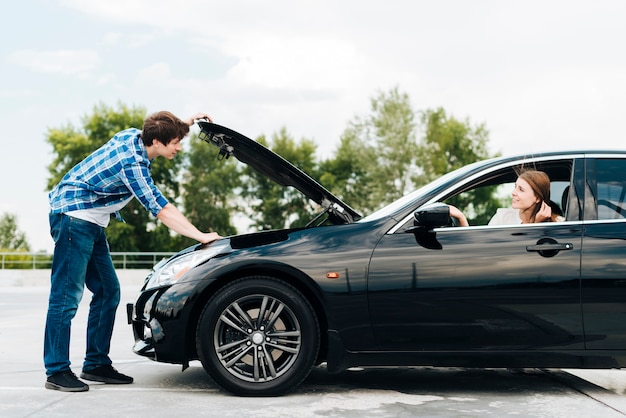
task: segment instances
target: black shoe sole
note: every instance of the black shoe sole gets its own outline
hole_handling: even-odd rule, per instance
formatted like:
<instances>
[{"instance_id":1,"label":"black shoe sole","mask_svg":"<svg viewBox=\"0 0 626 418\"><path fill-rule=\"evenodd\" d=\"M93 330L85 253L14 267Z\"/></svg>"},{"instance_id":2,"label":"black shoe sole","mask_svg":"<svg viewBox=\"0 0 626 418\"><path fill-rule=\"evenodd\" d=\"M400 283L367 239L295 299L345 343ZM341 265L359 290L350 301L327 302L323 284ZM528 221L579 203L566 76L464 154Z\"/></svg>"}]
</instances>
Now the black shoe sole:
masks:
<instances>
[{"instance_id":1,"label":"black shoe sole","mask_svg":"<svg viewBox=\"0 0 626 418\"><path fill-rule=\"evenodd\" d=\"M83 379L98 382L110 384L129 384L133 383L133 378L123 380L106 377L96 375L86 372L82 372L80 376Z\"/></svg>"},{"instance_id":2,"label":"black shoe sole","mask_svg":"<svg viewBox=\"0 0 626 418\"><path fill-rule=\"evenodd\" d=\"M45 388L47 389L56 390L64 392L84 392L89 390L89 386L87 385L80 387L67 387L63 386L50 382L46 382L45 384Z\"/></svg>"}]
</instances>

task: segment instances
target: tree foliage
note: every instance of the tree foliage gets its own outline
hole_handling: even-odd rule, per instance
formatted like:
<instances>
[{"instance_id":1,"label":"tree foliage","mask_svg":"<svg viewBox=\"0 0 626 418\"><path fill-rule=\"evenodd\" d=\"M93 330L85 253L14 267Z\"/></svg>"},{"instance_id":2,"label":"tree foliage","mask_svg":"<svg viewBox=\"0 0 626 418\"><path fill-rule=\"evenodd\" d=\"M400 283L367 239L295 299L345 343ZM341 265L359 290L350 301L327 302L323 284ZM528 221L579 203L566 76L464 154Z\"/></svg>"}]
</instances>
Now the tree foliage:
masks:
<instances>
[{"instance_id":1,"label":"tree foliage","mask_svg":"<svg viewBox=\"0 0 626 418\"><path fill-rule=\"evenodd\" d=\"M373 183L374 175L370 168L375 162L375 148L367 145L359 136L361 128L355 121L349 126L343 133L340 140L340 144L334 157L325 160L320 163L320 182L330 191L358 211L368 212L374 209L375 205L372 196L374 187Z\"/></svg>"},{"instance_id":2,"label":"tree foliage","mask_svg":"<svg viewBox=\"0 0 626 418\"><path fill-rule=\"evenodd\" d=\"M490 157L487 151L488 131L484 125L472 126L469 120L461 121L447 115L443 109L427 110L419 114L413 110L408 95L395 88L387 92L381 92L371 100L371 113L365 116L355 117L343 133L335 156L321 163L321 180L331 191L341 197L355 209L366 214L387 204L420 186L464 165ZM495 211L496 200L492 199L493 189L486 189L473 196L460 196L454 202L460 209L469 208L480 220L484 213Z\"/></svg>"},{"instance_id":3,"label":"tree foliage","mask_svg":"<svg viewBox=\"0 0 626 418\"><path fill-rule=\"evenodd\" d=\"M30 251L30 246L24 233L18 229L16 215L7 213L0 216L0 250L5 251Z\"/></svg>"},{"instance_id":4,"label":"tree foliage","mask_svg":"<svg viewBox=\"0 0 626 418\"><path fill-rule=\"evenodd\" d=\"M396 87L387 94L381 93L372 100L372 108L371 125L373 126L376 139L377 155L376 164L372 167L378 188L381 201L388 202L395 200L407 193L413 188L411 180L411 173L415 160L417 148L415 132L414 111L411 106L408 94L400 93Z\"/></svg>"},{"instance_id":5,"label":"tree foliage","mask_svg":"<svg viewBox=\"0 0 626 418\"><path fill-rule=\"evenodd\" d=\"M424 135L418 150L419 160L421 164L421 174L414 178L415 185L423 185L447 173L473 162L496 156L488 154L487 147L489 133L484 124L473 126L469 120L461 121L447 115L443 108L439 108L434 110L430 109L423 112L421 118ZM487 224L489 220L502 203L494 196L495 186L476 189L471 193L465 193L454 197L447 202L461 209L467 216L470 224Z\"/></svg>"},{"instance_id":6,"label":"tree foliage","mask_svg":"<svg viewBox=\"0 0 626 418\"><path fill-rule=\"evenodd\" d=\"M310 201L297 190L281 186L249 167L244 167L241 194L248 209L247 214L252 222L252 227L258 230L265 230L289 227L303 227L310 220L315 209ZM314 176L316 165L314 157L316 146L312 140L304 139L297 142L288 134L286 129L282 128L272 136L271 144L269 144L264 136L257 138L258 142L267 147L308 174Z\"/></svg>"},{"instance_id":7,"label":"tree foliage","mask_svg":"<svg viewBox=\"0 0 626 418\"><path fill-rule=\"evenodd\" d=\"M216 147L199 139L197 135L193 135L190 140L190 152L185 154L183 181L183 210L190 222L203 231L215 231L224 236L235 234L238 230L231 224L231 214L241 209L236 205L237 197L234 192L241 187L241 176L240 169L235 159L218 160ZM188 238L180 237L180 246L188 246L194 242Z\"/></svg>"},{"instance_id":8,"label":"tree foliage","mask_svg":"<svg viewBox=\"0 0 626 418\"><path fill-rule=\"evenodd\" d=\"M324 182L328 180L328 187L335 193L351 204L355 208L365 213L375 210L400 197L412 189L411 173L414 168L417 148L415 133L415 113L411 106L408 95L395 88L388 92L381 92L371 100L371 114L364 117L355 117L343 133L340 141L340 145L335 156L321 164L324 173L321 177Z\"/></svg>"},{"instance_id":9,"label":"tree foliage","mask_svg":"<svg viewBox=\"0 0 626 418\"><path fill-rule=\"evenodd\" d=\"M490 157L487 148L488 137L489 133L484 124L473 126L469 120L460 121L453 117L448 117L444 109L440 108L434 110L430 109L423 112L421 118L421 125L424 130L424 134L418 150L420 164L422 171L421 175L416 176L415 181L417 185L423 185L445 174L470 163Z\"/></svg>"}]
</instances>

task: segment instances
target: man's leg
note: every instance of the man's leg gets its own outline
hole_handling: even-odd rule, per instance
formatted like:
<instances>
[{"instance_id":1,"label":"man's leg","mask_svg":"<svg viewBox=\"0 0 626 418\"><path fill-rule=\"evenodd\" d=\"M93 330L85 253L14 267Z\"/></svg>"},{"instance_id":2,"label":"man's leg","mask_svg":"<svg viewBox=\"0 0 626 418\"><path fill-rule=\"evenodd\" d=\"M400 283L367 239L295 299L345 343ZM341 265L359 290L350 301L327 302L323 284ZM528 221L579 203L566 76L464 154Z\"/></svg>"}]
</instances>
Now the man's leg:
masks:
<instances>
[{"instance_id":1,"label":"man's leg","mask_svg":"<svg viewBox=\"0 0 626 418\"><path fill-rule=\"evenodd\" d=\"M93 295L91 300L87 330L87 343L86 356L83 366L83 370L89 370L102 365L110 365L112 362L108 355L110 350L110 344L116 315L116 311L120 301L120 285L111 258L107 241L104 232L95 244L92 258L89 262L87 270L86 285Z\"/></svg>"},{"instance_id":2,"label":"man's leg","mask_svg":"<svg viewBox=\"0 0 626 418\"><path fill-rule=\"evenodd\" d=\"M86 286L93 294L90 308L87 331L87 349L81 377L85 379L107 383L120 384L132 383L134 379L120 373L111 366L112 362L109 356L110 346L117 308L120 300L120 285L112 263L108 244L104 231L95 244L92 258L89 262L87 270Z\"/></svg>"},{"instance_id":3,"label":"man's leg","mask_svg":"<svg viewBox=\"0 0 626 418\"><path fill-rule=\"evenodd\" d=\"M71 322L75 315L84 291L85 277L93 241L90 237L93 235L93 228L97 226L84 221L77 222L72 218L62 214L54 215L50 214L51 234L55 242L51 279L51 285L44 340L44 362L48 379L46 386L53 389L76 391L87 390L87 386L79 383L71 373L69 355ZM75 387L65 387L73 384Z\"/></svg>"}]
</instances>

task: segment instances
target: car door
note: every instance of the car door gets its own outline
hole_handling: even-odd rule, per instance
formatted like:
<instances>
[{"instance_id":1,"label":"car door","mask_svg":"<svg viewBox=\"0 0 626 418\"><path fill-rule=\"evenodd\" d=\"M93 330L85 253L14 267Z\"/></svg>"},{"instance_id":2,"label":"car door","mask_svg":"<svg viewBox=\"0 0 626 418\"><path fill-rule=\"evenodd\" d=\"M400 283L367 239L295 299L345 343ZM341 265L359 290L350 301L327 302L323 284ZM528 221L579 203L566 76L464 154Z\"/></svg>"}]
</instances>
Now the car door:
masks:
<instances>
[{"instance_id":1,"label":"car door","mask_svg":"<svg viewBox=\"0 0 626 418\"><path fill-rule=\"evenodd\" d=\"M583 240L582 275L582 296L586 343L587 349L626 349L626 159L615 156L604 156L587 160L587 196L585 209L585 231Z\"/></svg>"},{"instance_id":2,"label":"car door","mask_svg":"<svg viewBox=\"0 0 626 418\"><path fill-rule=\"evenodd\" d=\"M368 291L372 324L378 346L382 350L415 351L434 351L550 349L583 349L584 341L580 303L580 265L582 226L578 218L572 221L521 225L436 228L426 240L415 233L406 233L404 227L384 236L373 253L368 274Z\"/></svg>"}]
</instances>

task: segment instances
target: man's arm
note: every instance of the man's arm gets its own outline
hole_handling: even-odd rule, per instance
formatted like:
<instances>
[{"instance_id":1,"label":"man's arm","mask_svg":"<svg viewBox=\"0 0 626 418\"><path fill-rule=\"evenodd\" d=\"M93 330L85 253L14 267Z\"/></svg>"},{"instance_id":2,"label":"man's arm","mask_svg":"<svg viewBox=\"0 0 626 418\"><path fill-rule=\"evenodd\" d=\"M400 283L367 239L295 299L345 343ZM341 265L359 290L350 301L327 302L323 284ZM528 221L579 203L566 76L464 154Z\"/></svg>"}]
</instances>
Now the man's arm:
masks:
<instances>
[{"instance_id":1,"label":"man's arm","mask_svg":"<svg viewBox=\"0 0 626 418\"><path fill-rule=\"evenodd\" d=\"M179 234L198 241L201 243L209 243L222 237L215 232L207 233L202 232L193 225L188 220L175 206L168 202L157 215L157 218L170 229Z\"/></svg>"}]
</instances>

